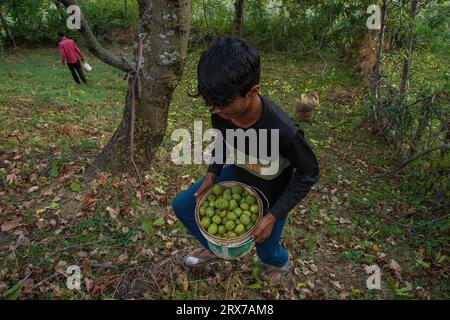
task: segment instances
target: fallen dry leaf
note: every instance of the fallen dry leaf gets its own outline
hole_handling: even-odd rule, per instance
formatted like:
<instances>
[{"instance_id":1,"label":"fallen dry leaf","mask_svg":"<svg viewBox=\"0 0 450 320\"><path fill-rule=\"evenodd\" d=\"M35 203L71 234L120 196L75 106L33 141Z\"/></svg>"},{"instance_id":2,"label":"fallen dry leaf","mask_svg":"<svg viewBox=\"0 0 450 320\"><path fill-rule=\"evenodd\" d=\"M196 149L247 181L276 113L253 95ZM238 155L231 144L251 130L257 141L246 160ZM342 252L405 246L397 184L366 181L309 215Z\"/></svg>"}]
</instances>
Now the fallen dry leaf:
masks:
<instances>
[{"instance_id":1,"label":"fallen dry leaf","mask_svg":"<svg viewBox=\"0 0 450 320\"><path fill-rule=\"evenodd\" d=\"M56 266L55 265L55 270L58 272L62 272L66 271L63 269L69 264L65 261L61 260L61 262L60 260Z\"/></svg>"},{"instance_id":2,"label":"fallen dry leaf","mask_svg":"<svg viewBox=\"0 0 450 320\"><path fill-rule=\"evenodd\" d=\"M85 258L83 261L83 272L85 273L90 271L91 269L91 265L89 259Z\"/></svg>"},{"instance_id":3,"label":"fallen dry leaf","mask_svg":"<svg viewBox=\"0 0 450 320\"><path fill-rule=\"evenodd\" d=\"M94 286L94 282L90 279L88 278L83 279L85 280L85 283L86 289L89 293L90 292Z\"/></svg>"},{"instance_id":4,"label":"fallen dry leaf","mask_svg":"<svg viewBox=\"0 0 450 320\"><path fill-rule=\"evenodd\" d=\"M174 247L174 243L170 241L165 244L166 249L170 250L171 249Z\"/></svg>"},{"instance_id":5,"label":"fallen dry leaf","mask_svg":"<svg viewBox=\"0 0 450 320\"><path fill-rule=\"evenodd\" d=\"M350 224L351 222L349 219L341 217L339 217L339 219L338 219L340 224Z\"/></svg>"},{"instance_id":6,"label":"fallen dry leaf","mask_svg":"<svg viewBox=\"0 0 450 320\"><path fill-rule=\"evenodd\" d=\"M41 195L44 196L48 196L53 195L53 191L49 188L41 190Z\"/></svg>"},{"instance_id":7,"label":"fallen dry leaf","mask_svg":"<svg viewBox=\"0 0 450 320\"><path fill-rule=\"evenodd\" d=\"M17 183L17 179L18 179L16 175L17 174L10 174L6 176L6 181L10 184L15 184Z\"/></svg>"},{"instance_id":8,"label":"fallen dry leaf","mask_svg":"<svg viewBox=\"0 0 450 320\"><path fill-rule=\"evenodd\" d=\"M107 207L106 209L108 212L112 220L113 218L113 220L117 219L119 212L119 211L110 207Z\"/></svg>"},{"instance_id":9,"label":"fallen dry leaf","mask_svg":"<svg viewBox=\"0 0 450 320\"><path fill-rule=\"evenodd\" d=\"M395 271L400 272L403 270L401 266L394 260L392 259L389 266L391 269Z\"/></svg>"},{"instance_id":10,"label":"fallen dry leaf","mask_svg":"<svg viewBox=\"0 0 450 320\"><path fill-rule=\"evenodd\" d=\"M318 268L315 264L311 263L309 266L309 267L313 273L317 273L319 271Z\"/></svg>"},{"instance_id":11,"label":"fallen dry leaf","mask_svg":"<svg viewBox=\"0 0 450 320\"><path fill-rule=\"evenodd\" d=\"M126 253L124 253L120 255L117 260L120 263L125 263L128 259L128 254Z\"/></svg>"},{"instance_id":12,"label":"fallen dry leaf","mask_svg":"<svg viewBox=\"0 0 450 320\"><path fill-rule=\"evenodd\" d=\"M22 221L22 217L16 217L11 220L7 221L2 224L1 229L3 232L7 232L12 230L22 225L22 224L19 223Z\"/></svg>"},{"instance_id":13,"label":"fallen dry leaf","mask_svg":"<svg viewBox=\"0 0 450 320\"><path fill-rule=\"evenodd\" d=\"M39 187L37 186L33 186L28 189L28 193L31 193L39 189Z\"/></svg>"},{"instance_id":14,"label":"fallen dry leaf","mask_svg":"<svg viewBox=\"0 0 450 320\"><path fill-rule=\"evenodd\" d=\"M184 276L183 284L183 288L184 292L187 292L188 290L188 282L187 275Z\"/></svg>"},{"instance_id":15,"label":"fallen dry leaf","mask_svg":"<svg viewBox=\"0 0 450 320\"><path fill-rule=\"evenodd\" d=\"M106 184L107 182L107 178L103 175L101 175L97 180L97 184L100 186L102 186Z\"/></svg>"},{"instance_id":16,"label":"fallen dry leaf","mask_svg":"<svg viewBox=\"0 0 450 320\"><path fill-rule=\"evenodd\" d=\"M344 289L343 285L338 282L340 281L331 281L331 283L336 290L338 291L342 291Z\"/></svg>"}]
</instances>

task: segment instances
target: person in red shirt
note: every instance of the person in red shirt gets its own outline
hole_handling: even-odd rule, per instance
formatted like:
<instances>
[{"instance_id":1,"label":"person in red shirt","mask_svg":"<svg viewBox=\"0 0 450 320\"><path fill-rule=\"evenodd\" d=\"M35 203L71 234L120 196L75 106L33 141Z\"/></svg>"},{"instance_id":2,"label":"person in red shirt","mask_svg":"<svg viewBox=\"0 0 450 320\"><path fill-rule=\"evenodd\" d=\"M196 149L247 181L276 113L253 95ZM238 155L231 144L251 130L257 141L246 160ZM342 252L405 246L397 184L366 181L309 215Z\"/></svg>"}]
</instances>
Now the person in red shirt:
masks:
<instances>
[{"instance_id":1,"label":"person in red shirt","mask_svg":"<svg viewBox=\"0 0 450 320\"><path fill-rule=\"evenodd\" d=\"M87 81L82 70L79 58L83 61L84 60L84 56L80 49L79 49L74 41L66 37L63 31L58 32L59 40L59 46L62 65L64 66L65 62L66 62L72 74L74 81L78 84L80 84L80 80L87 84Z\"/></svg>"}]
</instances>

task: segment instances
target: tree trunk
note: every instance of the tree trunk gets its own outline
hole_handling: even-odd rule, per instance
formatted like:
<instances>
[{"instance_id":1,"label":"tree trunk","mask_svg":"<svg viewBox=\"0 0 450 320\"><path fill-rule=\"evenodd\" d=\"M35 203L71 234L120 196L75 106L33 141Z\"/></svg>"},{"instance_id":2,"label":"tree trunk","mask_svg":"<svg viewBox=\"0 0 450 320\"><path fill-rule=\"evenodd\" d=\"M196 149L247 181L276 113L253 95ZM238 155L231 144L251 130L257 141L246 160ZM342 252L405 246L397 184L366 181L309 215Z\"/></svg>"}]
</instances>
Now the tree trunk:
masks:
<instances>
[{"instance_id":1,"label":"tree trunk","mask_svg":"<svg viewBox=\"0 0 450 320\"><path fill-rule=\"evenodd\" d=\"M17 48L14 37L12 35L7 24L6 20L3 16L1 10L0 11L0 21L5 32L11 40L12 44L13 44L14 48Z\"/></svg>"},{"instance_id":2,"label":"tree trunk","mask_svg":"<svg viewBox=\"0 0 450 320\"><path fill-rule=\"evenodd\" d=\"M124 0L124 19L125 23L127 22L128 10L128 0Z\"/></svg>"},{"instance_id":3,"label":"tree trunk","mask_svg":"<svg viewBox=\"0 0 450 320\"><path fill-rule=\"evenodd\" d=\"M173 93L181 78L185 62L190 22L190 0L139 0L139 33L142 38L144 47L143 64L140 75L142 91L140 97L136 97L135 147L134 151L136 164L142 170L148 169L154 154L163 140L166 132L168 112ZM129 171L131 167L130 156L130 142L131 96L130 85L126 94L124 116L118 128L106 146L88 170L88 174L92 174L98 169L115 173L121 173Z\"/></svg>"},{"instance_id":4,"label":"tree trunk","mask_svg":"<svg viewBox=\"0 0 450 320\"><path fill-rule=\"evenodd\" d=\"M374 69L374 82L375 96L378 97L380 83L381 75L380 77L383 52L385 33L385 29L387 13L387 0L383 0L383 2L381 10L381 28L379 32L378 44L376 58L376 63Z\"/></svg>"},{"instance_id":5,"label":"tree trunk","mask_svg":"<svg viewBox=\"0 0 450 320\"><path fill-rule=\"evenodd\" d=\"M245 0L235 0L234 7L235 5L235 17L234 24L235 26L234 35L240 37L242 32L242 28L244 17L245 4Z\"/></svg>"},{"instance_id":6,"label":"tree trunk","mask_svg":"<svg viewBox=\"0 0 450 320\"><path fill-rule=\"evenodd\" d=\"M412 0L410 9L409 18L409 25L408 46L408 50L404 58L403 68L402 79L400 87L400 95L402 98L403 103L405 103L407 98L408 93L409 79L409 73L411 62L412 53L413 47L413 41L414 33L413 35L414 22L417 12L418 5L420 0Z\"/></svg>"}]
</instances>

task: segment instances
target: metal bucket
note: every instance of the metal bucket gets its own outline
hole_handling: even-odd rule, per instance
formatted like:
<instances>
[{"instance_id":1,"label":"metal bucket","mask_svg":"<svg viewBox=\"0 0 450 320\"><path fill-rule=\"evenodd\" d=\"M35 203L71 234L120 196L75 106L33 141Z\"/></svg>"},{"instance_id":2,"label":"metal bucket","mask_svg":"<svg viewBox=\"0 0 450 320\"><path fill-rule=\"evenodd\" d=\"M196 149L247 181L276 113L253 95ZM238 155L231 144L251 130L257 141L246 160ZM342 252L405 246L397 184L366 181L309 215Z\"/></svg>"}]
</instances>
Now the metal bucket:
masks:
<instances>
[{"instance_id":1,"label":"metal bucket","mask_svg":"<svg viewBox=\"0 0 450 320\"><path fill-rule=\"evenodd\" d=\"M213 186L208 189L200 198L196 205L195 212L195 219L201 233L207 239L210 250L219 257L229 260L237 259L247 254L254 246L254 242L251 235L262 216L264 211L262 200L256 191L254 191L252 187L242 183L234 181L225 181L216 184L228 188L235 185L240 185L253 196L254 196L259 207L258 218L253 227L241 236L230 239L224 239L208 234L203 228L200 223L201 218L199 213L200 205L212 192Z\"/></svg>"}]
</instances>

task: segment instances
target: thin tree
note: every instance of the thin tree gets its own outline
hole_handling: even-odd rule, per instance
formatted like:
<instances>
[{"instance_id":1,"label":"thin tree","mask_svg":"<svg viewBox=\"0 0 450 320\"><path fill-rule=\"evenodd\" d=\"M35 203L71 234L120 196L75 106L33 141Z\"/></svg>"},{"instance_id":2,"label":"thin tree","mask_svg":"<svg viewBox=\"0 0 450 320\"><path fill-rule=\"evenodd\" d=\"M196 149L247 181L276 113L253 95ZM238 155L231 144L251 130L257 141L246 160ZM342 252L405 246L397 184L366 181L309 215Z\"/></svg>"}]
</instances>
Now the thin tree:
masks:
<instances>
[{"instance_id":1,"label":"thin tree","mask_svg":"<svg viewBox=\"0 0 450 320\"><path fill-rule=\"evenodd\" d=\"M234 7L235 7L234 30L234 35L240 37L242 33L242 27L244 19L245 1L246 0L235 0Z\"/></svg>"},{"instance_id":2,"label":"thin tree","mask_svg":"<svg viewBox=\"0 0 450 320\"><path fill-rule=\"evenodd\" d=\"M376 55L376 62L374 68L374 81L373 85L375 90L375 95L378 96L380 84L381 76L381 68L383 55L383 51L385 36L386 24L387 10L388 0L383 0L381 10L381 27L379 33L378 39L378 43Z\"/></svg>"},{"instance_id":3,"label":"thin tree","mask_svg":"<svg viewBox=\"0 0 450 320\"><path fill-rule=\"evenodd\" d=\"M409 74L411 63L412 53L413 49L414 27L415 18L417 14L417 9L419 4L419 0L412 0L411 3L409 15L409 31L408 38L407 51L405 55L403 65L402 78L400 88L400 95L404 104L407 99L409 83Z\"/></svg>"},{"instance_id":4,"label":"thin tree","mask_svg":"<svg viewBox=\"0 0 450 320\"><path fill-rule=\"evenodd\" d=\"M16 48L17 48L15 41L15 40L9 29L7 22L2 13L3 10L2 9L0 5L0 22L5 32L10 39L15 49Z\"/></svg>"}]
</instances>

